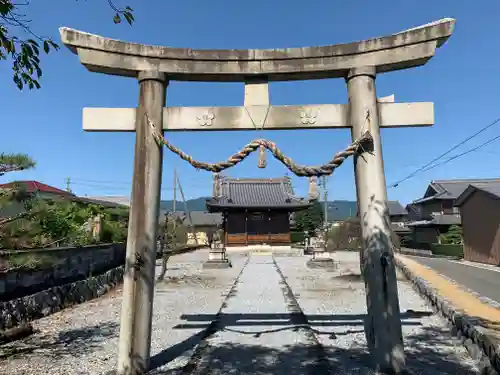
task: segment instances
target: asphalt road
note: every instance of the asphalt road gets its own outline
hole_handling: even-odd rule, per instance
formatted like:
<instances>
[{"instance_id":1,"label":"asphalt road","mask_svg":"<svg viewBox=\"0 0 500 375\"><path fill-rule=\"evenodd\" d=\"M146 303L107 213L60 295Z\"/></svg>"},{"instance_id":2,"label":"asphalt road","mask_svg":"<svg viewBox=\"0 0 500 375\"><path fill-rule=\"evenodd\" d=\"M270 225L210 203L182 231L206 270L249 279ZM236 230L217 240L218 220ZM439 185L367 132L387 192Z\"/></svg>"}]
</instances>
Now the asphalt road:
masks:
<instances>
[{"instance_id":1,"label":"asphalt road","mask_svg":"<svg viewBox=\"0 0 500 375\"><path fill-rule=\"evenodd\" d=\"M441 258L428 258L411 256L412 259L433 269L442 275L451 279L471 290L481 295L499 303L500 303L500 272L472 266Z\"/></svg>"}]
</instances>

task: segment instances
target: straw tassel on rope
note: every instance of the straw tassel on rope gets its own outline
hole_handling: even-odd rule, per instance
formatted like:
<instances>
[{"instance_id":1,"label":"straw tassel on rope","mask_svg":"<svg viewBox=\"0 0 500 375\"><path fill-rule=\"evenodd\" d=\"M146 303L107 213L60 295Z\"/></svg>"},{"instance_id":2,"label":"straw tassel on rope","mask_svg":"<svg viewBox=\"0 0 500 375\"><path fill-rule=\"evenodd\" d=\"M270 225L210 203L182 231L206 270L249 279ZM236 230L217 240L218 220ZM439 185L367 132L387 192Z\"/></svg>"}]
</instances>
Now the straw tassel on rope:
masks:
<instances>
[{"instance_id":1,"label":"straw tassel on rope","mask_svg":"<svg viewBox=\"0 0 500 375\"><path fill-rule=\"evenodd\" d=\"M259 150L258 168L264 169L267 166L266 151L265 147L262 145L260 145Z\"/></svg>"},{"instance_id":2,"label":"straw tassel on rope","mask_svg":"<svg viewBox=\"0 0 500 375\"><path fill-rule=\"evenodd\" d=\"M266 162L265 157L265 149L269 150L273 156L288 168L294 175L305 177L329 175L345 161L345 159L351 156L373 151L373 140L369 131L365 132L361 138L355 141L342 151L335 154L331 161L319 166L302 166L297 164L291 159L283 154L276 145L275 143L267 140L259 139L253 141L244 146L240 151L232 155L225 161L214 163L207 163L194 160L191 156L169 143L150 120L146 113L146 118L152 130L157 143L164 146L197 169L202 169L208 171L217 173L234 166L241 162L253 152L259 149L261 157L259 160L259 168L265 167Z\"/></svg>"}]
</instances>

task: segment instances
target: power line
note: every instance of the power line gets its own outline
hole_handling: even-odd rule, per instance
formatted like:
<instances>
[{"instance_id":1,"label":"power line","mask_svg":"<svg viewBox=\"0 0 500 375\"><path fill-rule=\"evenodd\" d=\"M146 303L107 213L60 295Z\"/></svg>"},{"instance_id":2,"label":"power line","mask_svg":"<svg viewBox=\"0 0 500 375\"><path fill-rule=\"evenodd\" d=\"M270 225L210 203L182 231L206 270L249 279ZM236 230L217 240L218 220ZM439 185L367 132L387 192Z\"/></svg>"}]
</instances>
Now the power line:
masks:
<instances>
[{"instance_id":1,"label":"power line","mask_svg":"<svg viewBox=\"0 0 500 375\"><path fill-rule=\"evenodd\" d=\"M498 152L496 152L488 150L477 150L483 153L489 154L491 155L500 156L500 153Z\"/></svg>"},{"instance_id":2,"label":"power line","mask_svg":"<svg viewBox=\"0 0 500 375\"><path fill-rule=\"evenodd\" d=\"M414 176L419 173L430 169L425 169L427 168L437 161L441 159L445 156L470 140L474 138L488 129L493 126L500 121L500 118L498 118L481 129L461 142L447 150L447 151L441 154L413 172L404 178L388 186L393 188L398 186L401 183L406 181Z\"/></svg>"},{"instance_id":3,"label":"power line","mask_svg":"<svg viewBox=\"0 0 500 375\"><path fill-rule=\"evenodd\" d=\"M88 183L107 184L126 185L131 185L132 183L133 182L117 181L111 181L95 180L91 180L76 178L72 178L72 181L76 181L76 183L80 182L84 183Z\"/></svg>"},{"instance_id":4,"label":"power line","mask_svg":"<svg viewBox=\"0 0 500 375\"><path fill-rule=\"evenodd\" d=\"M109 185L113 185L113 187L122 188L127 188L132 186L132 181L127 182L123 181L114 181L96 180L92 180L76 178L71 178L72 184L83 185L92 185L105 187L109 187ZM191 178L189 183L183 185L193 187L199 187L199 184L205 182L201 180L195 181ZM168 187L171 191L174 187Z\"/></svg>"},{"instance_id":5,"label":"power line","mask_svg":"<svg viewBox=\"0 0 500 375\"><path fill-rule=\"evenodd\" d=\"M78 186L93 189L97 189L107 191L118 191L120 192L127 191L131 190L131 186L130 188L123 186L105 186L97 184L91 184L76 182L72 182L72 184ZM174 189L169 187L166 187L161 189L161 191L171 191Z\"/></svg>"},{"instance_id":6,"label":"power line","mask_svg":"<svg viewBox=\"0 0 500 375\"><path fill-rule=\"evenodd\" d=\"M439 166L441 166L450 162L458 158L468 154L472 152L474 152L487 145L499 139L500 139L500 135L499 135L477 146L462 153L453 156L446 160L442 162L432 166L422 171L423 172L425 172Z\"/></svg>"},{"instance_id":7,"label":"power line","mask_svg":"<svg viewBox=\"0 0 500 375\"><path fill-rule=\"evenodd\" d=\"M72 180L72 185L106 189L121 190L130 190L132 186L132 183L123 184L121 185L108 183L96 182L86 182L76 181ZM200 183L197 184L193 182L185 186L192 188L200 188ZM173 187L169 186L164 186L161 190L173 190Z\"/></svg>"}]
</instances>

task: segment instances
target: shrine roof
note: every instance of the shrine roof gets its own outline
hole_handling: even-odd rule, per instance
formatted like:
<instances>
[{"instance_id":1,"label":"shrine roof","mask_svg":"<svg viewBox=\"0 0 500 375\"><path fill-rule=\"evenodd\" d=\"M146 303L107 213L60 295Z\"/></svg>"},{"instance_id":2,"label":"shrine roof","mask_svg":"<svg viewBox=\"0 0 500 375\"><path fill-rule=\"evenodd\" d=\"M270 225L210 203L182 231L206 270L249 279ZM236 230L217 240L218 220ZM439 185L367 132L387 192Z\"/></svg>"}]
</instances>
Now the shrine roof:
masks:
<instances>
[{"instance_id":1,"label":"shrine roof","mask_svg":"<svg viewBox=\"0 0 500 375\"><path fill-rule=\"evenodd\" d=\"M240 178L222 178L218 180L216 188L213 190L217 192L215 197L207 201L207 208L211 211L218 211L225 208L250 208L285 209L296 210L306 208L310 206L310 202L306 199L295 196L291 181L287 176L282 178L268 178L262 179Z\"/></svg>"}]
</instances>

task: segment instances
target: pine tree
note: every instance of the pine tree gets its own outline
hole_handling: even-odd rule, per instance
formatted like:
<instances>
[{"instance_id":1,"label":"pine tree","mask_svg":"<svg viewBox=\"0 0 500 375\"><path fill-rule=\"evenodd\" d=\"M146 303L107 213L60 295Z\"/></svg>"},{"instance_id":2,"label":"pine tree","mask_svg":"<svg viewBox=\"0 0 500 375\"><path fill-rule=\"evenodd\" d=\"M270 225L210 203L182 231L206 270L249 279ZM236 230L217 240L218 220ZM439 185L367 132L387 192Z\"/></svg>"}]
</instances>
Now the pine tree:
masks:
<instances>
[{"instance_id":1,"label":"pine tree","mask_svg":"<svg viewBox=\"0 0 500 375\"><path fill-rule=\"evenodd\" d=\"M323 223L323 211L321 203L316 200L310 207L305 210L297 212L295 216L295 220L296 230L300 232L307 232L310 234L319 228L320 228Z\"/></svg>"}]
</instances>

